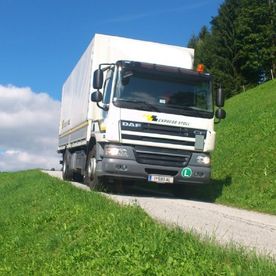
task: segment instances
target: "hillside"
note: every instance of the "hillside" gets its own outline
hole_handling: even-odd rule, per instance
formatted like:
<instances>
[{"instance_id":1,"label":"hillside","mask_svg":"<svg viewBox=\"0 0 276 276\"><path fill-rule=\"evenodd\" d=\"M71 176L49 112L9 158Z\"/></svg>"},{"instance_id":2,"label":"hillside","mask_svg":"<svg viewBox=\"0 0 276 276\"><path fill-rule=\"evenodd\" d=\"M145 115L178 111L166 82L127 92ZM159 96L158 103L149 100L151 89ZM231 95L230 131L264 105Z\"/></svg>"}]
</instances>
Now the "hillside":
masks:
<instances>
[{"instance_id":1,"label":"hillside","mask_svg":"<svg viewBox=\"0 0 276 276\"><path fill-rule=\"evenodd\" d=\"M122 207L98 193L93 192L89 193L75 188L62 181L37 171L28 171L15 173L0 173L0 275L131 275L276 275L276 266L272 259L257 257L251 253L229 247L223 248L215 244L210 240L200 241L198 237L190 233L184 233L180 230L175 228L168 228L155 222L140 209L136 206L130 206Z\"/></svg>"},{"instance_id":2,"label":"hillside","mask_svg":"<svg viewBox=\"0 0 276 276\"><path fill-rule=\"evenodd\" d=\"M227 112L227 119L216 126L217 134L216 149L213 155L213 185L209 189L209 194L216 202L269 213L276 214L276 80L266 83L232 98L227 101L225 108Z\"/></svg>"}]
</instances>

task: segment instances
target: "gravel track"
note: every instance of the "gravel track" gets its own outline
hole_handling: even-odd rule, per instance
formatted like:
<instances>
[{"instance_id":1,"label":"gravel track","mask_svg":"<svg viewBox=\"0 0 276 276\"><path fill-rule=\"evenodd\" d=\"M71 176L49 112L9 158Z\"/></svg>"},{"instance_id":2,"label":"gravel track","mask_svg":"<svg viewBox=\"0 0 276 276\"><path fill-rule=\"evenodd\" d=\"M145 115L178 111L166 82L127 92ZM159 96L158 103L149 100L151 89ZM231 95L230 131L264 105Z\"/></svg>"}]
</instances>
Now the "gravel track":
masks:
<instances>
[{"instance_id":1,"label":"gravel track","mask_svg":"<svg viewBox=\"0 0 276 276\"><path fill-rule=\"evenodd\" d=\"M144 196L137 195L133 196L125 195L102 194L114 200L123 204L134 204L138 205L142 208L153 218L165 224L176 226L188 231L192 231L203 237L207 237L216 240L217 242L225 245L232 244L246 248L255 250L258 254L270 256L276 260L276 216L268 215L224 206L212 203L208 203L182 199L169 198L166 196ZM89 191L88 187L80 183L70 182L75 186ZM61 178L61 172L56 172L44 171L53 176Z\"/></svg>"}]
</instances>

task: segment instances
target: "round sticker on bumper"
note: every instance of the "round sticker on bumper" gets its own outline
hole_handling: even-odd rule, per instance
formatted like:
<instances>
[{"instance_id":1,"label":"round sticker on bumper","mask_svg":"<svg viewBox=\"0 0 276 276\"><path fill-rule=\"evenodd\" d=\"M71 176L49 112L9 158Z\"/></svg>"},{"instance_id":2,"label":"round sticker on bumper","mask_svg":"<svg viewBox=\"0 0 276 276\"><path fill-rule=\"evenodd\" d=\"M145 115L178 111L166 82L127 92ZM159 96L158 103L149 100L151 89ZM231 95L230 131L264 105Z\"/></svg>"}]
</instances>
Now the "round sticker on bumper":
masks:
<instances>
[{"instance_id":1,"label":"round sticker on bumper","mask_svg":"<svg viewBox=\"0 0 276 276\"><path fill-rule=\"evenodd\" d=\"M192 175L192 171L188 166L187 168L183 168L181 171L181 176L184 177L191 177Z\"/></svg>"}]
</instances>

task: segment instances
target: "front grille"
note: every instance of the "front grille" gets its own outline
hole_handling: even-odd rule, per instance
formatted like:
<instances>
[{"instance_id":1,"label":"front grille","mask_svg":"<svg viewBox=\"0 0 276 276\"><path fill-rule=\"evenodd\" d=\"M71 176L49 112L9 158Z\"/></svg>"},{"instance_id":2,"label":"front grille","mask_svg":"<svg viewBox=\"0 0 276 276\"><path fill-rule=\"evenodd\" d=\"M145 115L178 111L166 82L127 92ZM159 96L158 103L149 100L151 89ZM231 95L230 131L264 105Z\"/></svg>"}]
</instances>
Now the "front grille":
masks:
<instances>
[{"instance_id":1,"label":"front grille","mask_svg":"<svg viewBox=\"0 0 276 276\"><path fill-rule=\"evenodd\" d=\"M139 146L135 146L135 153L137 162L142 164L155 165L165 166L172 167L185 167L189 161L191 154L185 151L160 148L149 147Z\"/></svg>"},{"instance_id":2,"label":"front grille","mask_svg":"<svg viewBox=\"0 0 276 276\"><path fill-rule=\"evenodd\" d=\"M145 123L141 126L143 127L143 132L150 133L154 133L158 134L169 135L185 137L195 138L195 135L201 134L199 135L204 135L204 139L206 136L206 132L205 130L201 130L190 128L176 127L170 126L160 125Z\"/></svg>"},{"instance_id":3,"label":"front grille","mask_svg":"<svg viewBox=\"0 0 276 276\"><path fill-rule=\"evenodd\" d=\"M132 140L136 140L148 142L163 143L167 144L171 144L187 146L194 146L195 144L195 142L187 141L176 140L170 139L161 138L142 136L130 135L126 134L122 134L122 139Z\"/></svg>"},{"instance_id":4,"label":"front grille","mask_svg":"<svg viewBox=\"0 0 276 276\"><path fill-rule=\"evenodd\" d=\"M160 169L156 169L146 168L145 170L147 174L156 174L165 175L176 176L178 174L178 170L174 170Z\"/></svg>"},{"instance_id":5,"label":"front grille","mask_svg":"<svg viewBox=\"0 0 276 276\"><path fill-rule=\"evenodd\" d=\"M121 121L121 130L140 132L147 133L158 134L176 136L195 138L196 135L200 135L204 136L205 139L206 137L206 130L190 128L183 127L169 126L157 124L145 123L126 121Z\"/></svg>"}]
</instances>

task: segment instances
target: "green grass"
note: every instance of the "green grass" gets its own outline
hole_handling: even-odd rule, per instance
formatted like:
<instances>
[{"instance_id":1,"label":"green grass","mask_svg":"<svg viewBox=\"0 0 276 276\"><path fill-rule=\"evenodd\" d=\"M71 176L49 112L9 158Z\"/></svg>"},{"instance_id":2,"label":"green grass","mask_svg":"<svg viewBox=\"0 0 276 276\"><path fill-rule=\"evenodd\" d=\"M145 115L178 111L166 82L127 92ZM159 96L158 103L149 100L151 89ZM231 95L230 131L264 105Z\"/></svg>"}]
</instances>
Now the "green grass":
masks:
<instances>
[{"instance_id":1,"label":"green grass","mask_svg":"<svg viewBox=\"0 0 276 276\"><path fill-rule=\"evenodd\" d=\"M272 214L276 215L276 80L266 83L232 98L227 101L225 107L227 114L227 118L216 126L217 135L216 142L216 148L212 156L212 181L210 185L194 188L191 192L191 196L203 200L220 203L226 205Z\"/></svg>"},{"instance_id":2,"label":"green grass","mask_svg":"<svg viewBox=\"0 0 276 276\"><path fill-rule=\"evenodd\" d=\"M246 92L234 97L227 101L225 108L228 114L226 120L217 126L217 139L216 143L217 147L213 156L213 177L216 183L223 184L224 186L216 201L220 203L227 204L243 208L276 214L276 80L266 83Z\"/></svg>"},{"instance_id":3,"label":"green grass","mask_svg":"<svg viewBox=\"0 0 276 276\"><path fill-rule=\"evenodd\" d=\"M37 171L28 171L15 173L0 173L0 275L102 275L276 275L276 264L268 259L263 259L233 248L224 249L208 241L200 241L195 235L184 233L178 229L169 229L156 223L139 208L135 206L122 207L98 194L93 192L89 193L72 187L66 183Z\"/></svg>"}]
</instances>

